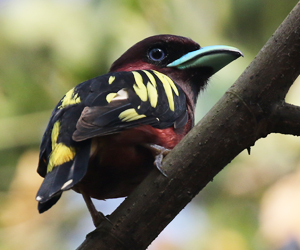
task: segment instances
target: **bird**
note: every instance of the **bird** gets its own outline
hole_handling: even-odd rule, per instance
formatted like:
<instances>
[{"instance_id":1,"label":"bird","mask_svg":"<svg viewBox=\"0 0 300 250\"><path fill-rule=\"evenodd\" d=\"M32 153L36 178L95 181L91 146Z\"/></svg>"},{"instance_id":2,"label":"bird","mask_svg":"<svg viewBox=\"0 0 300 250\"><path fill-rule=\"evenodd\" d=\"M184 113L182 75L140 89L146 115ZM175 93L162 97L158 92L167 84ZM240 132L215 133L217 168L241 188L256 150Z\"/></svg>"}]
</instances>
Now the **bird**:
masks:
<instances>
[{"instance_id":1,"label":"bird","mask_svg":"<svg viewBox=\"0 0 300 250\"><path fill-rule=\"evenodd\" d=\"M168 177L161 168L163 159L194 126L195 107L198 95L206 86L210 77L231 62L242 56L242 52L233 46L218 45L203 47L189 38L173 35L164 34L149 37L137 43L130 48L113 63L108 73L83 82L69 90L57 104L52 113L47 127L44 133L40 147L39 161L37 171L44 179L37 193L38 209L39 213L43 213L52 207L60 198L63 192L72 189L82 195L96 227L107 217L95 208L91 198L102 200L128 196L153 169L158 169L167 179Z\"/></svg>"}]
</instances>

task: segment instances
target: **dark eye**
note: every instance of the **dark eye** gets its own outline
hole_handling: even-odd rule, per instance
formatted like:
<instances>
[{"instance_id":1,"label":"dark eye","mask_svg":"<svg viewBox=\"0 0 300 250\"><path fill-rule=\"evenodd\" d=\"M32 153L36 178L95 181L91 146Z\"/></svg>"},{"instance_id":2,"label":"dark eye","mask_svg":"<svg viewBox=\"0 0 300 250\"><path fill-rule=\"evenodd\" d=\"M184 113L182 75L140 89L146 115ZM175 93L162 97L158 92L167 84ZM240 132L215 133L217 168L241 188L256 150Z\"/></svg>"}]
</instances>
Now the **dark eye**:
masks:
<instances>
[{"instance_id":1,"label":"dark eye","mask_svg":"<svg viewBox=\"0 0 300 250\"><path fill-rule=\"evenodd\" d=\"M163 52L165 51L159 48L154 48L150 50L148 54L149 58L152 60L157 62L163 60L165 58L166 54L167 53Z\"/></svg>"}]
</instances>

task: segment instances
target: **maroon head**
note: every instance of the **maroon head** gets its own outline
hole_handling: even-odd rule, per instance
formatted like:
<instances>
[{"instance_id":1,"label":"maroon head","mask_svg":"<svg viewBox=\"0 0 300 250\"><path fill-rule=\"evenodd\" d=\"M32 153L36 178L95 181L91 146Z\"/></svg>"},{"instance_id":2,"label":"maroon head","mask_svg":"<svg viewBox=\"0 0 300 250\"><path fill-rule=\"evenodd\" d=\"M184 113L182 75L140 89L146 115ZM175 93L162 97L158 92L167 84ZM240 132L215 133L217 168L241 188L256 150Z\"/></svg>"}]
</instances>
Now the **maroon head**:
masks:
<instances>
[{"instance_id":1,"label":"maroon head","mask_svg":"<svg viewBox=\"0 0 300 250\"><path fill-rule=\"evenodd\" d=\"M237 49L233 47L218 45L214 46L202 47L199 44L188 38L172 35L158 35L156 36L149 37L139 42L127 50L120 58L115 61L111 67L110 72L122 71L145 70L149 70L150 69L158 71L168 76L180 86L186 94L188 103L192 106L192 110L194 109L199 91L204 88L209 78L218 71L225 66L242 55L242 53Z\"/></svg>"}]
</instances>

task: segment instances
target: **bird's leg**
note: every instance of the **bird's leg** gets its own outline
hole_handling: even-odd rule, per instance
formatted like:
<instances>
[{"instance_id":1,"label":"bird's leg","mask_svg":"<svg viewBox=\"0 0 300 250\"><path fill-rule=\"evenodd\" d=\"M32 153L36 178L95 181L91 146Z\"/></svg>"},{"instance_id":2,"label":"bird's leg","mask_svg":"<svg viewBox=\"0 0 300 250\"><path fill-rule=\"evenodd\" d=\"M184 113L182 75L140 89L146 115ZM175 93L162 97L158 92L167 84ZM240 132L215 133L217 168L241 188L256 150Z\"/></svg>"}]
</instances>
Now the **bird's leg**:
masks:
<instances>
[{"instance_id":1,"label":"bird's leg","mask_svg":"<svg viewBox=\"0 0 300 250\"><path fill-rule=\"evenodd\" d=\"M94 205L89 195L87 195L85 191L82 189L80 189L80 191L83 197L88 209L90 213L94 224L96 228L105 220L108 220L108 218L102 213L98 211L97 210Z\"/></svg>"},{"instance_id":2,"label":"bird's leg","mask_svg":"<svg viewBox=\"0 0 300 250\"><path fill-rule=\"evenodd\" d=\"M166 173L161 169L163 157L164 158L171 150L164 147L160 146L156 144L146 144L145 147L149 149L150 149L153 154L155 158L155 159L154 163L156 167L161 173L162 174L166 177L167 177Z\"/></svg>"}]
</instances>

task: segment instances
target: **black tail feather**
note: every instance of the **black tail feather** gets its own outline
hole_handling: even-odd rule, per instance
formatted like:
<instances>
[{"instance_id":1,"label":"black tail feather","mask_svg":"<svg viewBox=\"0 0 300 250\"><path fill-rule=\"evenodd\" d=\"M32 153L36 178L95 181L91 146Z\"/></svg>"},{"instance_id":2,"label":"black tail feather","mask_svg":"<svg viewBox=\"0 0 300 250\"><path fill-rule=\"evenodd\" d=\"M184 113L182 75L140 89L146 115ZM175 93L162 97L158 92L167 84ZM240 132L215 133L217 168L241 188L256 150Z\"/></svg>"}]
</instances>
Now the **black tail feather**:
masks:
<instances>
[{"instance_id":1,"label":"black tail feather","mask_svg":"<svg viewBox=\"0 0 300 250\"><path fill-rule=\"evenodd\" d=\"M38 205L38 209L39 213L42 213L48 210L49 209L60 199L62 192L59 193L54 196L49 200L43 203L39 202Z\"/></svg>"},{"instance_id":2,"label":"black tail feather","mask_svg":"<svg viewBox=\"0 0 300 250\"><path fill-rule=\"evenodd\" d=\"M83 178L86 173L88 165L90 149L91 141L87 140L83 142L77 143L77 151L75 156L73 160L65 163L61 165L54 167L51 172L47 173L43 182L37 194L37 198L36 198L39 203L38 208L40 213L41 213L47 210L55 204L61 196L62 192L71 189L75 185Z\"/></svg>"}]
</instances>

